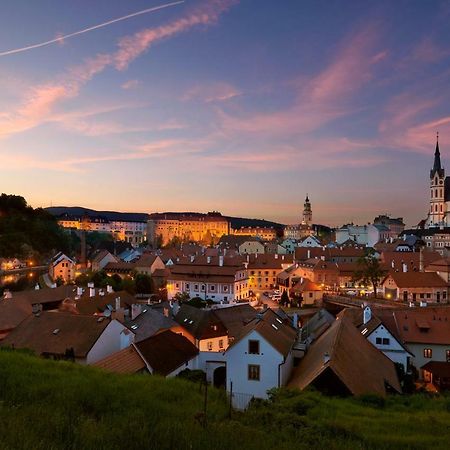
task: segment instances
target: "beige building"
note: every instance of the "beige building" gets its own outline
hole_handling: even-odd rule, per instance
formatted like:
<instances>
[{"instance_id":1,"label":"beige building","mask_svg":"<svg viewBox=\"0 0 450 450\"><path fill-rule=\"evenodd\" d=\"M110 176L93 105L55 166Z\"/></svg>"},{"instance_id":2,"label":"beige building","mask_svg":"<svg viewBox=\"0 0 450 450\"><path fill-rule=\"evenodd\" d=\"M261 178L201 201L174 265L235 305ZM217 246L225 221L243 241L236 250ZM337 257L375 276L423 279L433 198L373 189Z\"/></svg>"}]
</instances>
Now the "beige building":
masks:
<instances>
[{"instance_id":1,"label":"beige building","mask_svg":"<svg viewBox=\"0 0 450 450\"><path fill-rule=\"evenodd\" d=\"M66 283L74 280L76 276L76 266L75 262L64 254L60 252L52 259L49 265L49 274L51 278L55 281L60 278Z\"/></svg>"},{"instance_id":2,"label":"beige building","mask_svg":"<svg viewBox=\"0 0 450 450\"><path fill-rule=\"evenodd\" d=\"M275 229L271 227L242 227L238 229L231 229L230 234L234 235L243 236L251 236L258 237L265 241L271 241L277 238L277 233Z\"/></svg>"},{"instance_id":3,"label":"beige building","mask_svg":"<svg viewBox=\"0 0 450 450\"><path fill-rule=\"evenodd\" d=\"M250 291L254 294L268 290L274 289L277 285L277 279L278 275L293 264L293 255L263 254L257 254L253 255L248 255L248 262L247 267L248 273L249 287Z\"/></svg>"},{"instance_id":4,"label":"beige building","mask_svg":"<svg viewBox=\"0 0 450 450\"><path fill-rule=\"evenodd\" d=\"M212 212L207 214L193 213L160 213L152 214L148 222L148 240L154 246L160 247L167 244L174 239L178 239L183 242L201 242L208 245L217 243L221 236L228 234L229 228L229 221L218 212Z\"/></svg>"}]
</instances>

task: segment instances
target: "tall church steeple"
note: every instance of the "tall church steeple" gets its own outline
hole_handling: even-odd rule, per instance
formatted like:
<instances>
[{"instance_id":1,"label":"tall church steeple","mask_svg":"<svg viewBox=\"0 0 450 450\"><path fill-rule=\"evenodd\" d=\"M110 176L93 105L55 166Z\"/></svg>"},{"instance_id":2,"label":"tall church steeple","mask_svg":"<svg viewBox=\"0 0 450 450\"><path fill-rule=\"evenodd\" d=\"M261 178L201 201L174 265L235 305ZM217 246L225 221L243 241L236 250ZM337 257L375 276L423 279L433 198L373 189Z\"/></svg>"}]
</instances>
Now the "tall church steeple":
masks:
<instances>
[{"instance_id":1,"label":"tall church steeple","mask_svg":"<svg viewBox=\"0 0 450 450\"><path fill-rule=\"evenodd\" d=\"M434 164L432 169L430 172L430 178L434 178L432 177L438 172L438 176L442 176L442 169L440 156L439 141L439 133L437 133L436 144L435 152L434 157Z\"/></svg>"},{"instance_id":2,"label":"tall church steeple","mask_svg":"<svg viewBox=\"0 0 450 450\"><path fill-rule=\"evenodd\" d=\"M436 146L434 156L434 162L433 167L430 172L430 206L428 216L426 223L426 227L440 226L446 224L447 210L447 206L445 190L446 179L445 174L445 170L441 164L439 142L439 137L437 133Z\"/></svg>"}]
</instances>

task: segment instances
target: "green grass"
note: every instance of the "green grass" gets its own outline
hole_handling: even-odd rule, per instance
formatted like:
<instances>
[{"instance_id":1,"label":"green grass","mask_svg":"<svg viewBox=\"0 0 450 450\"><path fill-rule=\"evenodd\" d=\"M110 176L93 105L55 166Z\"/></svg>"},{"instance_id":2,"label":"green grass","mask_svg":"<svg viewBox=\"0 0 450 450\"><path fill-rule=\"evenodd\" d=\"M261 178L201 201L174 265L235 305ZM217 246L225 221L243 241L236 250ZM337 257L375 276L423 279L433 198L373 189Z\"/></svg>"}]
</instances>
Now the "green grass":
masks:
<instances>
[{"instance_id":1,"label":"green grass","mask_svg":"<svg viewBox=\"0 0 450 450\"><path fill-rule=\"evenodd\" d=\"M450 441L450 397L433 398L423 395L390 397L385 401L369 396L358 399L329 398L313 392L278 391L271 401L258 401L245 413L236 412L229 418L226 398L223 392L210 388L208 392L208 424L204 429L195 416L202 410L204 397L201 386L181 379L166 380L146 375L123 376L106 373L100 370L64 362L47 361L21 352L4 351L0 352L0 446L1 450L18 449L278 449L326 448L330 449L429 448L447 448Z\"/></svg>"}]
</instances>

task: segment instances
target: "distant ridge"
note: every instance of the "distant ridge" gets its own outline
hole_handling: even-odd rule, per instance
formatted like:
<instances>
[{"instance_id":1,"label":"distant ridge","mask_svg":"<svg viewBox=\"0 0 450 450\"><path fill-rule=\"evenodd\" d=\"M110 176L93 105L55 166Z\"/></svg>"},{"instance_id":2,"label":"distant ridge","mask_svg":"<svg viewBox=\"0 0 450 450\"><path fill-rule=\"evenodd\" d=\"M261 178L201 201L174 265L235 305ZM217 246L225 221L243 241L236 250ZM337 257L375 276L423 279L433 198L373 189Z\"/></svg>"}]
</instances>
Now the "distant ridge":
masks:
<instances>
[{"instance_id":1,"label":"distant ridge","mask_svg":"<svg viewBox=\"0 0 450 450\"><path fill-rule=\"evenodd\" d=\"M140 222L138 221L146 222L150 215L146 213L134 213L110 211L98 211L78 206L72 207L56 206L58 207L48 207L44 209L58 218L65 216L78 217L86 216L91 218L100 217L104 218L110 221L127 221Z\"/></svg>"}]
</instances>

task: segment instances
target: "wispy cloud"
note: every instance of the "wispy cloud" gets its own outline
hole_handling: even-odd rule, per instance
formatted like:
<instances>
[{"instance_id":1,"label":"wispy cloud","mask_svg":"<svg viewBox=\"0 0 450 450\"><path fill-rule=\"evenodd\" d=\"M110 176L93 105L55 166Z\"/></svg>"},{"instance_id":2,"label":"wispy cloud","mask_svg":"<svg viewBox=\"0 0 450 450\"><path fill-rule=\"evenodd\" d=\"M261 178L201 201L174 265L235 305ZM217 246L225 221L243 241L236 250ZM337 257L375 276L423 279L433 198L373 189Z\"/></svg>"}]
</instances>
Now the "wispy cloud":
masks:
<instances>
[{"instance_id":1,"label":"wispy cloud","mask_svg":"<svg viewBox=\"0 0 450 450\"><path fill-rule=\"evenodd\" d=\"M189 89L181 98L182 101L189 101L194 100L206 103L221 102L229 100L242 94L237 88L226 82L211 82L209 83L205 83L201 85L197 85Z\"/></svg>"},{"instance_id":2,"label":"wispy cloud","mask_svg":"<svg viewBox=\"0 0 450 450\"><path fill-rule=\"evenodd\" d=\"M135 79L132 79L125 82L121 85L121 88L125 90L135 89L136 88L141 84L139 80Z\"/></svg>"},{"instance_id":3,"label":"wispy cloud","mask_svg":"<svg viewBox=\"0 0 450 450\"><path fill-rule=\"evenodd\" d=\"M0 136L5 136L24 131L52 120L52 115L56 106L63 101L78 95L82 87L96 75L102 72L107 67L112 65L121 70L126 69L130 63L148 49L152 44L187 31L198 25L207 25L215 23L221 14L238 2L235 0L213 0L202 4L189 12L181 18L168 23L163 26L146 29L127 37L122 38L119 42L117 52L100 54L88 59L83 63L68 69L57 81L31 88L24 96L23 105L15 111L4 113L0 112Z\"/></svg>"},{"instance_id":4,"label":"wispy cloud","mask_svg":"<svg viewBox=\"0 0 450 450\"><path fill-rule=\"evenodd\" d=\"M266 113L247 114L241 111L238 116L235 110L232 115L224 111L220 111L221 124L224 130L234 130L242 132L272 134L279 135L287 132L302 133L310 132L333 120L355 112L356 108L351 102L357 92L372 79L374 67L386 57L387 51L375 48L378 41L378 29L374 26L367 26L364 30L357 32L346 39L331 61L320 73L307 79L302 78L294 95L294 100L291 106L277 111Z\"/></svg>"}]
</instances>

